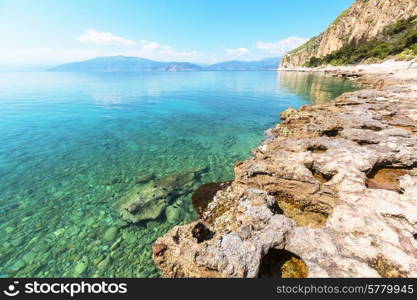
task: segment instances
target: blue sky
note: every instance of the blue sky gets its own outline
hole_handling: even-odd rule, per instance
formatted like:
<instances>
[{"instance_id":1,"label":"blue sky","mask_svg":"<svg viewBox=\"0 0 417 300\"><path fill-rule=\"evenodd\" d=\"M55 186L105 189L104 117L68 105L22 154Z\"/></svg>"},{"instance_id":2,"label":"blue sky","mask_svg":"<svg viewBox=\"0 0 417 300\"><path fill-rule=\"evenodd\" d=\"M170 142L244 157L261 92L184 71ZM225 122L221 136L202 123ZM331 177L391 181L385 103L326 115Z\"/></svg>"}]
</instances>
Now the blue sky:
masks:
<instances>
[{"instance_id":1,"label":"blue sky","mask_svg":"<svg viewBox=\"0 0 417 300\"><path fill-rule=\"evenodd\" d=\"M154 59L199 62L209 63L233 59L251 60L282 55L287 51L299 45L309 38L322 32L341 12L352 4L355 0L175 0L57 0L0 0L0 65L17 64L53 64L88 59L98 56L119 55L139 56Z\"/></svg>"}]
</instances>

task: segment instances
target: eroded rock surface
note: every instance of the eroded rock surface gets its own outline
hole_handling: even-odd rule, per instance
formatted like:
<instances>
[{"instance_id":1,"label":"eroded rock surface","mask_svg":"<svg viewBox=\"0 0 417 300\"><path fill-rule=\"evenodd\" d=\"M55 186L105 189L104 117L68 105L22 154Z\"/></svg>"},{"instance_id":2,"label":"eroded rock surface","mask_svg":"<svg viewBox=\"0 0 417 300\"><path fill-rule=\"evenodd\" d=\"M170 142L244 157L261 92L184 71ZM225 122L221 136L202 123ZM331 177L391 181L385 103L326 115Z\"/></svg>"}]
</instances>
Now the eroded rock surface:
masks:
<instances>
[{"instance_id":1,"label":"eroded rock surface","mask_svg":"<svg viewBox=\"0 0 417 300\"><path fill-rule=\"evenodd\" d=\"M417 271L417 94L417 85L408 84L388 87L378 90L364 90L344 94L331 103L312 106L305 106L298 110L290 109L282 113L283 123L268 131L269 138L253 152L253 157L235 165L235 180L218 191L196 221L187 225L177 226L156 241L155 245L164 245L162 252L158 246L153 258L165 277L261 277L268 276L293 277L417 277Z\"/></svg>"}]
</instances>

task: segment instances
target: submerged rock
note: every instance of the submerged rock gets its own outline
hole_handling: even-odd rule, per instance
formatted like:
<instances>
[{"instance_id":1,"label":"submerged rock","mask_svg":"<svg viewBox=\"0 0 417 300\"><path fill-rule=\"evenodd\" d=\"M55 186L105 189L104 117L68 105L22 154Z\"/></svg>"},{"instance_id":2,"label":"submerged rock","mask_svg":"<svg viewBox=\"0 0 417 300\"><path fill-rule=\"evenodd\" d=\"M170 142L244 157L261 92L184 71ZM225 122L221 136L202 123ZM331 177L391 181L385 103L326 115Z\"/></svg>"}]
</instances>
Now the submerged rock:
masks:
<instances>
[{"instance_id":1,"label":"submerged rock","mask_svg":"<svg viewBox=\"0 0 417 300\"><path fill-rule=\"evenodd\" d=\"M111 264L111 259L110 257L106 257L105 259L100 262L97 266L97 269L102 272L104 272L108 269Z\"/></svg>"},{"instance_id":2,"label":"submerged rock","mask_svg":"<svg viewBox=\"0 0 417 300\"><path fill-rule=\"evenodd\" d=\"M197 212L197 213L201 215L208 205L211 202L218 191L223 189L230 185L230 182L222 182L218 183L212 182L211 183L207 183L202 185L193 193L192 198L192 202L194 207Z\"/></svg>"},{"instance_id":3,"label":"submerged rock","mask_svg":"<svg viewBox=\"0 0 417 300\"><path fill-rule=\"evenodd\" d=\"M74 270L74 274L75 276L79 276L83 274L87 269L89 264L89 260L87 256L83 256L85 257L82 257L81 261L80 261L75 265Z\"/></svg>"},{"instance_id":4,"label":"submerged rock","mask_svg":"<svg viewBox=\"0 0 417 300\"><path fill-rule=\"evenodd\" d=\"M167 222L171 224L176 224L180 220L181 214L181 208L177 206L173 205L169 206L168 206L165 211L166 217Z\"/></svg>"},{"instance_id":5,"label":"submerged rock","mask_svg":"<svg viewBox=\"0 0 417 300\"><path fill-rule=\"evenodd\" d=\"M141 176L139 177L135 180L136 184L141 184L146 183L153 180L155 177L155 175L153 174L149 174L151 175L147 175Z\"/></svg>"},{"instance_id":6,"label":"submerged rock","mask_svg":"<svg viewBox=\"0 0 417 300\"><path fill-rule=\"evenodd\" d=\"M199 180L199 176L206 170L199 170L193 171L172 174L152 181L146 184L137 187L126 197L122 200L122 204L120 208L120 214L123 219L132 223L137 223L144 220L150 220L158 218L168 205L173 199L192 191L194 184Z\"/></svg>"}]
</instances>

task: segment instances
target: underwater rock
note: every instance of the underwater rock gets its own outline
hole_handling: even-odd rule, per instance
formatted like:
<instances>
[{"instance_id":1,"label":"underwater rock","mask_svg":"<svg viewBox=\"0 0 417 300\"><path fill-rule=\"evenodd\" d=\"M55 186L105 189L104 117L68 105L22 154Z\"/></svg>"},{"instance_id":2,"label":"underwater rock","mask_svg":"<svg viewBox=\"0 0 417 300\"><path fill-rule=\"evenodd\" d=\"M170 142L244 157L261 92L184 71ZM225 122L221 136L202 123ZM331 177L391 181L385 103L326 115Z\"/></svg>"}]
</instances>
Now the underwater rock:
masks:
<instances>
[{"instance_id":1,"label":"underwater rock","mask_svg":"<svg viewBox=\"0 0 417 300\"><path fill-rule=\"evenodd\" d=\"M152 229L157 228L160 224L161 223L153 220L146 222L146 228L148 229Z\"/></svg>"},{"instance_id":2,"label":"underwater rock","mask_svg":"<svg viewBox=\"0 0 417 300\"><path fill-rule=\"evenodd\" d=\"M127 232L124 236L124 241L128 244L134 244L138 239L138 237L132 232Z\"/></svg>"},{"instance_id":3,"label":"underwater rock","mask_svg":"<svg viewBox=\"0 0 417 300\"><path fill-rule=\"evenodd\" d=\"M89 260L87 256L84 256L75 266L74 270L74 274L75 276L79 276L83 274L87 269L88 268Z\"/></svg>"},{"instance_id":4,"label":"underwater rock","mask_svg":"<svg viewBox=\"0 0 417 300\"><path fill-rule=\"evenodd\" d=\"M28 264L32 262L36 256L36 253L32 252L30 252L26 253L24 256L23 254L22 260L27 263L28 263Z\"/></svg>"},{"instance_id":5,"label":"underwater rock","mask_svg":"<svg viewBox=\"0 0 417 300\"><path fill-rule=\"evenodd\" d=\"M146 175L139 177L135 180L135 183L138 184L146 183L153 180L155 177L155 175L153 174L149 174L151 175Z\"/></svg>"},{"instance_id":6,"label":"underwater rock","mask_svg":"<svg viewBox=\"0 0 417 300\"><path fill-rule=\"evenodd\" d=\"M111 263L111 258L109 257L107 257L97 265L97 269L102 272L105 272L107 270Z\"/></svg>"},{"instance_id":7,"label":"underwater rock","mask_svg":"<svg viewBox=\"0 0 417 300\"><path fill-rule=\"evenodd\" d=\"M166 248L163 252L153 253L153 260L165 277L417 277L417 131L407 129L417 124L416 100L417 96L417 84L403 84L395 86L388 85L378 90L364 90L343 94L330 103L303 107L298 110L290 109L282 114L283 121L270 131L269 137L253 153L253 157L235 165L235 179L229 186L216 192L212 200L201 212L200 218L189 224L175 227L155 241L155 245L165 244Z\"/></svg>"},{"instance_id":8,"label":"underwater rock","mask_svg":"<svg viewBox=\"0 0 417 300\"><path fill-rule=\"evenodd\" d=\"M103 236L103 238L104 240L110 242L108 241L113 241L116 237L118 233L119 229L118 228L113 226L106 230L106 231Z\"/></svg>"},{"instance_id":9,"label":"underwater rock","mask_svg":"<svg viewBox=\"0 0 417 300\"><path fill-rule=\"evenodd\" d=\"M179 223L178 222L181 216L181 208L177 206L173 205L169 206L168 206L165 211L166 218L168 222L168 223L173 224Z\"/></svg>"},{"instance_id":10,"label":"underwater rock","mask_svg":"<svg viewBox=\"0 0 417 300\"><path fill-rule=\"evenodd\" d=\"M193 186L199 179L199 177L204 170L198 170L196 171L192 171L168 175L150 182L142 186L138 187L122 200L122 204L120 208L121 217L125 220L132 223L137 223L144 220L150 220L158 218L168 205L173 199L192 191Z\"/></svg>"},{"instance_id":11,"label":"underwater rock","mask_svg":"<svg viewBox=\"0 0 417 300\"><path fill-rule=\"evenodd\" d=\"M26 264L23 260L19 259L21 260L17 260L8 270L9 273L14 274L18 272L19 270L23 269L26 265Z\"/></svg>"},{"instance_id":12,"label":"underwater rock","mask_svg":"<svg viewBox=\"0 0 417 300\"><path fill-rule=\"evenodd\" d=\"M86 225L87 226L91 226L96 222L96 218L92 216L88 218L84 221L85 226Z\"/></svg>"},{"instance_id":13,"label":"underwater rock","mask_svg":"<svg viewBox=\"0 0 417 300\"><path fill-rule=\"evenodd\" d=\"M6 234L9 234L13 232L16 228L12 227L6 227L4 230Z\"/></svg>"}]
</instances>

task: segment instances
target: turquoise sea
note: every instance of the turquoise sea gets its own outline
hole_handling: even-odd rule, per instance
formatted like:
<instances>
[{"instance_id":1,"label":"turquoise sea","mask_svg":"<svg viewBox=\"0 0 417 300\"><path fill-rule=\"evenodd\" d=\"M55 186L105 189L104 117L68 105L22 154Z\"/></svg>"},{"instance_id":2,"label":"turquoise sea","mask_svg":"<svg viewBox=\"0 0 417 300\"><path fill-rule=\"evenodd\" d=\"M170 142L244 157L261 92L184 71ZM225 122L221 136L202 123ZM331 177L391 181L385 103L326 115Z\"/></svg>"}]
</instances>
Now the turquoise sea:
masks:
<instances>
[{"instance_id":1,"label":"turquoise sea","mask_svg":"<svg viewBox=\"0 0 417 300\"><path fill-rule=\"evenodd\" d=\"M193 220L196 216L191 204L192 191L203 183L232 180L234 162L249 157L251 152L264 138L264 131L279 122L279 113L289 107L297 108L305 104L326 102L344 92L357 89L350 81L316 74L263 72L153 72L138 74L87 74L40 72L0 72L0 277L155 277L160 276L151 261L151 246L153 241L175 225ZM120 200L146 182L197 171L198 175L184 188L177 186L165 187L184 190L181 195L170 200L168 208L156 219L143 221L135 225L126 223L119 215Z\"/></svg>"}]
</instances>

